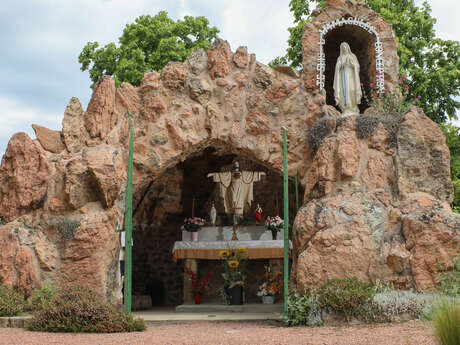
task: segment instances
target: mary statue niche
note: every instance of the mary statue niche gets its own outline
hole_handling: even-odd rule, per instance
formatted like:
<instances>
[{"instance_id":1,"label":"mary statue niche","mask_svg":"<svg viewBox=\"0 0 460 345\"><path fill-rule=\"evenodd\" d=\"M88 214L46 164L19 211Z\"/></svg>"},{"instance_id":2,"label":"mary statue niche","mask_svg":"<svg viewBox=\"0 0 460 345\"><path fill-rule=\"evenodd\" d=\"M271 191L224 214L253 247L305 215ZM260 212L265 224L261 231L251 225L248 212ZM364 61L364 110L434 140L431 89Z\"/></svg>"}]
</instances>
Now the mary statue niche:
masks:
<instances>
[{"instance_id":1,"label":"mary statue niche","mask_svg":"<svg viewBox=\"0 0 460 345\"><path fill-rule=\"evenodd\" d=\"M340 46L340 55L338 58L335 69L334 82L333 86L334 88L334 95L336 103L342 111L343 115L359 114L358 104L360 104L362 95L359 74L360 68L359 63L355 55L351 51L348 43L342 42Z\"/></svg>"}]
</instances>

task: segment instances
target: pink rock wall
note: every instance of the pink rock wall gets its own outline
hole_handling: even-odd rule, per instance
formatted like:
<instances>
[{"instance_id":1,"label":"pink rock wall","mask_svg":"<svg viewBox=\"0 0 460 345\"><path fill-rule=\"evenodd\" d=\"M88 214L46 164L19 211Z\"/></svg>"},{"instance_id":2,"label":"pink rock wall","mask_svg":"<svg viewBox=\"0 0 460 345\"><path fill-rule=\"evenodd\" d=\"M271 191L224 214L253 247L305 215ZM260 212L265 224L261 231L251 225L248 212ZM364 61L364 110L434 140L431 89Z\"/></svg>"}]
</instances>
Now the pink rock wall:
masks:
<instances>
[{"instance_id":1,"label":"pink rock wall","mask_svg":"<svg viewBox=\"0 0 460 345\"><path fill-rule=\"evenodd\" d=\"M37 141L22 133L15 134L10 141L0 167L0 215L5 223L0 228L0 282L15 286L26 294L50 281L80 282L101 290L110 300L119 300L121 291L118 264L120 242L116 230L122 226L128 145L128 109L134 125L134 202L138 202L149 183L188 157L210 146L233 153L278 172L282 171L282 127L287 128L289 175L298 175L305 192L304 206L299 210L293 229L293 282L299 287L317 285L333 277L356 276L361 279L390 281L403 288L415 287L421 290L433 288L436 281L430 245L438 250L443 262L448 263L447 251L459 247L459 216L450 212L449 203L452 197L449 170L449 154L441 130L418 109L412 108L400 123L398 133L390 133L381 122L368 137L360 137L357 128L358 116L341 119L334 107L326 104L324 92L320 93L315 86L318 30L323 24L346 15L364 18L379 30L385 53L387 85L395 84L398 73L396 45L389 25L362 3L350 0L331 0L328 7L314 12L312 22L306 26L303 39L304 67L300 79L295 71L284 67L274 70L260 63L241 46L233 54L227 41L217 39L207 53L202 50L194 51L184 63L170 62L160 74L152 71L145 74L139 88L124 82L117 90L111 77L103 77L96 85L86 112L75 97L71 99L65 111L61 133L51 133L37 126ZM329 133L315 151L307 141L307 131L319 121L324 121Z\"/></svg>"}]
</instances>

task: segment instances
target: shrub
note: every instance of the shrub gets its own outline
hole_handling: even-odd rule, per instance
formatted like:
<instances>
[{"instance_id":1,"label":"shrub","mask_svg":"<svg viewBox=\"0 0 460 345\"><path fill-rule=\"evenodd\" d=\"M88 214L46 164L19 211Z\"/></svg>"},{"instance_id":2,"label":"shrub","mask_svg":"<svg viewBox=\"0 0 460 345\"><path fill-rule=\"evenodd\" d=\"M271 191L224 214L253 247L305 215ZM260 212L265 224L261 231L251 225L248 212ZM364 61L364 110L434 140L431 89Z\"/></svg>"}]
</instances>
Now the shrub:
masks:
<instances>
[{"instance_id":1,"label":"shrub","mask_svg":"<svg viewBox=\"0 0 460 345\"><path fill-rule=\"evenodd\" d=\"M460 344L460 305L457 299L447 298L448 299L443 299L440 303L435 309L433 316L436 337L440 345L456 345Z\"/></svg>"},{"instance_id":2,"label":"shrub","mask_svg":"<svg viewBox=\"0 0 460 345\"><path fill-rule=\"evenodd\" d=\"M311 128L307 132L307 142L309 146L315 155L321 145L324 139L331 133L331 129L327 126L327 121L334 118L329 117L325 117L315 122Z\"/></svg>"},{"instance_id":3,"label":"shrub","mask_svg":"<svg viewBox=\"0 0 460 345\"><path fill-rule=\"evenodd\" d=\"M408 291L384 291L386 292L376 293L372 300L357 307L354 311L354 315L368 322L392 322L399 321L402 316L408 316L412 319L420 319L429 317L431 313L433 303L439 296L431 294L416 293Z\"/></svg>"},{"instance_id":4,"label":"shrub","mask_svg":"<svg viewBox=\"0 0 460 345\"><path fill-rule=\"evenodd\" d=\"M34 311L38 311L43 309L48 306L53 297L55 296L57 292L57 288L51 283L51 284L46 285L41 289L35 289L29 301L29 305L30 309Z\"/></svg>"},{"instance_id":5,"label":"shrub","mask_svg":"<svg viewBox=\"0 0 460 345\"><path fill-rule=\"evenodd\" d=\"M366 283L358 281L354 276L353 278L339 279L333 279L324 284L319 291L320 297L320 302L322 307L336 311L343 312L347 315L360 305L371 300L374 294L372 287Z\"/></svg>"},{"instance_id":6,"label":"shrub","mask_svg":"<svg viewBox=\"0 0 460 345\"><path fill-rule=\"evenodd\" d=\"M26 303L25 302L23 295L16 291L12 288L6 285L0 284L0 316L15 316L22 312L25 308Z\"/></svg>"},{"instance_id":7,"label":"shrub","mask_svg":"<svg viewBox=\"0 0 460 345\"><path fill-rule=\"evenodd\" d=\"M305 293L302 295L296 292L291 296L288 297L287 311L287 315L285 317L284 322L289 326L305 325L308 326L318 326L323 324L321 316L321 309L318 295L313 292L309 293Z\"/></svg>"},{"instance_id":8,"label":"shrub","mask_svg":"<svg viewBox=\"0 0 460 345\"><path fill-rule=\"evenodd\" d=\"M439 261L437 262L438 268L436 271L439 282L439 291L445 295L453 297L460 296L460 251L455 256L453 253L453 249L451 249L449 264L447 267L441 264Z\"/></svg>"},{"instance_id":9,"label":"shrub","mask_svg":"<svg viewBox=\"0 0 460 345\"><path fill-rule=\"evenodd\" d=\"M363 116L358 116L356 122L356 131L358 138L362 139L367 138L372 136L380 121L379 117L378 117L374 115L361 115Z\"/></svg>"},{"instance_id":10,"label":"shrub","mask_svg":"<svg viewBox=\"0 0 460 345\"><path fill-rule=\"evenodd\" d=\"M113 306L106 302L103 297L86 287L76 286L67 286L58 290L56 294L47 305L40 310L36 312L28 325L29 330L37 331L60 332L95 332L102 333L123 332L140 331L145 330L146 326L142 319L135 319L130 315L118 310Z\"/></svg>"},{"instance_id":11,"label":"shrub","mask_svg":"<svg viewBox=\"0 0 460 345\"><path fill-rule=\"evenodd\" d=\"M56 221L56 223L64 241L71 240L74 236L76 231L81 224L81 222L77 220L64 219L60 219Z\"/></svg>"}]
</instances>

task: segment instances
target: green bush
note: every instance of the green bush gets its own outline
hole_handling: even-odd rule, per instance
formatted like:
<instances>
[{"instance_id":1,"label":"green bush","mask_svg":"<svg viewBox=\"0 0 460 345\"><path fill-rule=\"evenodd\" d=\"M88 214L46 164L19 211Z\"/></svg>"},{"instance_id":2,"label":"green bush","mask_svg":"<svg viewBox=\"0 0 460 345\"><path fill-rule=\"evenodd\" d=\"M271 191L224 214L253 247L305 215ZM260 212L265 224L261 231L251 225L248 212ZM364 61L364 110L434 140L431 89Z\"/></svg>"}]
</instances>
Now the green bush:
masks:
<instances>
[{"instance_id":1,"label":"green bush","mask_svg":"<svg viewBox=\"0 0 460 345\"><path fill-rule=\"evenodd\" d=\"M36 312L28 325L29 330L37 331L60 332L88 332L107 333L120 332L143 331L146 327L143 319L135 319L130 315L118 310L112 305L106 302L103 297L86 287L78 286L67 286L59 289L51 301L40 310Z\"/></svg>"},{"instance_id":2,"label":"green bush","mask_svg":"<svg viewBox=\"0 0 460 345\"><path fill-rule=\"evenodd\" d=\"M318 295L313 292L309 293L305 293L302 295L296 292L291 296L288 297L287 312L284 321L286 325L291 326L297 326L301 325L312 326L319 326L323 324L321 316L321 309Z\"/></svg>"},{"instance_id":3,"label":"green bush","mask_svg":"<svg viewBox=\"0 0 460 345\"><path fill-rule=\"evenodd\" d=\"M321 306L327 309L346 313L347 314L355 308L362 304L370 301L373 297L374 291L370 285L366 283L358 281L354 276L353 278L339 279L333 279L329 281L320 288L319 293Z\"/></svg>"},{"instance_id":4,"label":"green bush","mask_svg":"<svg viewBox=\"0 0 460 345\"><path fill-rule=\"evenodd\" d=\"M22 312L25 308L26 304L23 296L12 288L6 285L0 284L0 316L15 316Z\"/></svg>"},{"instance_id":5,"label":"green bush","mask_svg":"<svg viewBox=\"0 0 460 345\"><path fill-rule=\"evenodd\" d=\"M432 310L432 306L435 300L439 298L439 296L434 294L429 294L417 293L409 291L393 291L395 290L376 293L372 300L357 307L353 312L354 315L367 322L396 322L401 320L401 317L405 318L409 317L412 319L425 319L430 317Z\"/></svg>"},{"instance_id":6,"label":"green bush","mask_svg":"<svg viewBox=\"0 0 460 345\"><path fill-rule=\"evenodd\" d=\"M444 294L453 297L460 296L460 251L455 256L453 253L453 249L451 249L450 258L450 264L446 267L437 261L438 269L436 270L437 276L439 280L439 291Z\"/></svg>"},{"instance_id":7,"label":"green bush","mask_svg":"<svg viewBox=\"0 0 460 345\"><path fill-rule=\"evenodd\" d=\"M433 316L436 337L440 345L456 345L460 344L460 305L457 299L449 298L447 299L443 299L441 303L435 309Z\"/></svg>"},{"instance_id":8,"label":"green bush","mask_svg":"<svg viewBox=\"0 0 460 345\"><path fill-rule=\"evenodd\" d=\"M32 295L29 300L29 308L34 311L38 311L43 309L48 306L53 297L55 296L57 292L57 288L52 283L47 285L46 285L41 289L35 289Z\"/></svg>"}]
</instances>

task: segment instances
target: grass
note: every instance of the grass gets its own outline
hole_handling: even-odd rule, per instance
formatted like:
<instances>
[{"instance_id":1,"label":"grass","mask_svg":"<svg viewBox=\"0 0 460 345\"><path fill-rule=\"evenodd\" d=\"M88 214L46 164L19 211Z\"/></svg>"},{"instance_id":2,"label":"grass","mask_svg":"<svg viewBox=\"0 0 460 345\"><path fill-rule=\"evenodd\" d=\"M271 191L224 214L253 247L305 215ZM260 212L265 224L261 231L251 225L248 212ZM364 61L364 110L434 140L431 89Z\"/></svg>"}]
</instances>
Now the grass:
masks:
<instances>
[{"instance_id":1,"label":"grass","mask_svg":"<svg viewBox=\"0 0 460 345\"><path fill-rule=\"evenodd\" d=\"M439 345L460 345L460 305L457 299L450 298L446 298L441 300L439 304L435 309L433 316L433 320L435 329L435 335Z\"/></svg>"}]
</instances>

